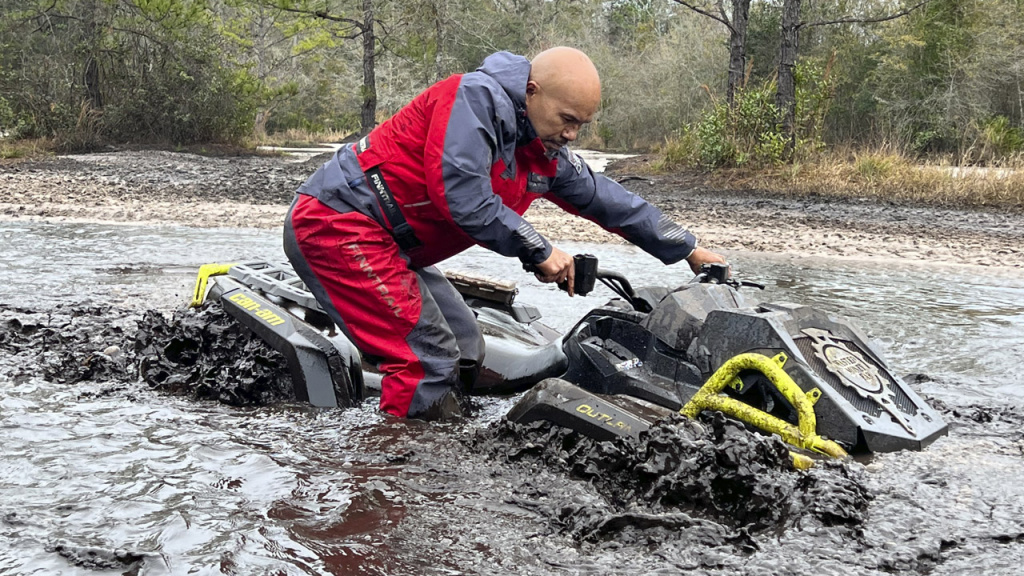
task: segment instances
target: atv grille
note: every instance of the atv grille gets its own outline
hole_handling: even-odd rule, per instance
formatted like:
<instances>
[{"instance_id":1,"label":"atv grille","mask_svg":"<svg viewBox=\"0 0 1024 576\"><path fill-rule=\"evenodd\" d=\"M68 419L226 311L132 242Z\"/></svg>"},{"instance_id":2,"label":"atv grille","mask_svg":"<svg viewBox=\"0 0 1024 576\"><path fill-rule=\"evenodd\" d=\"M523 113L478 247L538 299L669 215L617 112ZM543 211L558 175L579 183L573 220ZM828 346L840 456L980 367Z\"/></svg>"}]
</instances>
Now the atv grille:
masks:
<instances>
[{"instance_id":1,"label":"atv grille","mask_svg":"<svg viewBox=\"0 0 1024 576\"><path fill-rule=\"evenodd\" d=\"M850 387L844 384L835 374L828 370L824 362L815 352L811 338L803 337L795 339L796 344L816 374L840 394L858 410L874 417L880 416L883 410L878 403L862 396ZM918 410L916 406L888 372L852 341L834 339L843 343L849 348L856 351L864 360L876 368L881 376L886 379L889 388L893 393L892 399L896 407L902 412L911 416L915 416Z\"/></svg>"}]
</instances>

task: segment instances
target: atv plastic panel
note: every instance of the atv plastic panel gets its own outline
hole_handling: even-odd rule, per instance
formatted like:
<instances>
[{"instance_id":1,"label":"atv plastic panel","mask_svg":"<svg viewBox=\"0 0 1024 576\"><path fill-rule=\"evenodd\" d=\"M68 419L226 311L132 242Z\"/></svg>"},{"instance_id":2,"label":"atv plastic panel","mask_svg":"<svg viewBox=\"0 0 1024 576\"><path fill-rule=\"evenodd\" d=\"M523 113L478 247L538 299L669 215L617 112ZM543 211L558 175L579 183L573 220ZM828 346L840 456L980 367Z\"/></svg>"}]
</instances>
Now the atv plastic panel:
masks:
<instances>
[{"instance_id":1,"label":"atv plastic panel","mask_svg":"<svg viewBox=\"0 0 1024 576\"><path fill-rule=\"evenodd\" d=\"M674 350L642 328L639 323L647 315L615 307L601 307L590 312L565 336L563 348L569 360L569 369L561 378L599 394L632 396L674 410L679 410L703 383L700 373Z\"/></svg>"},{"instance_id":2,"label":"atv plastic panel","mask_svg":"<svg viewBox=\"0 0 1024 576\"><path fill-rule=\"evenodd\" d=\"M618 437L636 437L642 432L648 430L654 421L667 415L670 411L632 401L624 397L605 397L594 394L561 379L551 378L539 383L524 395L507 415L508 420L521 424L526 424L537 421L548 421L600 441L611 440Z\"/></svg>"},{"instance_id":3,"label":"atv plastic panel","mask_svg":"<svg viewBox=\"0 0 1024 576\"><path fill-rule=\"evenodd\" d=\"M226 312L252 331L271 347L285 356L291 375L296 398L319 407L349 407L357 404L363 400L363 381L360 356L355 347L340 333L329 336L299 320L285 309L285 303L271 301L230 276L214 277L210 298L219 299Z\"/></svg>"}]
</instances>

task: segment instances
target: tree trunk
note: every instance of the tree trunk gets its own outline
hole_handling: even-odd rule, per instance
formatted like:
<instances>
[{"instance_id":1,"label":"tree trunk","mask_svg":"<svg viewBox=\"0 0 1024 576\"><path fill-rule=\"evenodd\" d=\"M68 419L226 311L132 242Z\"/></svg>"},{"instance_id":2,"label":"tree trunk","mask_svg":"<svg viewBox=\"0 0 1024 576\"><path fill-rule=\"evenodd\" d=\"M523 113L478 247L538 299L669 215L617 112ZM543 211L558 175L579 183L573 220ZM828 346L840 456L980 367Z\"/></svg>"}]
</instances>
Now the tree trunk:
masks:
<instances>
[{"instance_id":1,"label":"tree trunk","mask_svg":"<svg viewBox=\"0 0 1024 576\"><path fill-rule=\"evenodd\" d=\"M727 102L730 109L734 107L736 91L743 85L746 71L746 62L745 47L748 25L750 0L732 0L733 9L730 36L730 59L728 75L727 96Z\"/></svg>"},{"instance_id":2,"label":"tree trunk","mask_svg":"<svg viewBox=\"0 0 1024 576\"><path fill-rule=\"evenodd\" d=\"M101 17L96 1L86 4L85 26L86 42L88 49L84 70L83 79L89 104L92 108L97 110L102 109L103 105L99 65L97 58L101 41L97 31L100 27L97 22Z\"/></svg>"},{"instance_id":3,"label":"tree trunk","mask_svg":"<svg viewBox=\"0 0 1024 576\"><path fill-rule=\"evenodd\" d=\"M441 9L438 2L433 5L436 47L435 54L435 81L441 81L445 76L445 71L443 51L444 43L444 35L443 18L441 13Z\"/></svg>"},{"instance_id":4,"label":"tree trunk","mask_svg":"<svg viewBox=\"0 0 1024 576\"><path fill-rule=\"evenodd\" d=\"M363 76L361 118L361 130L363 134L369 133L375 125L377 98L375 78L375 49L374 16L372 0L363 0L363 27L362 31L363 49Z\"/></svg>"},{"instance_id":5,"label":"tree trunk","mask_svg":"<svg viewBox=\"0 0 1024 576\"><path fill-rule=\"evenodd\" d=\"M795 92L795 68L798 50L800 10L801 0L784 0L781 24L781 40L776 100L776 105L782 117L782 132L787 138L786 148L788 153L792 153L796 145L795 122L796 97Z\"/></svg>"}]
</instances>

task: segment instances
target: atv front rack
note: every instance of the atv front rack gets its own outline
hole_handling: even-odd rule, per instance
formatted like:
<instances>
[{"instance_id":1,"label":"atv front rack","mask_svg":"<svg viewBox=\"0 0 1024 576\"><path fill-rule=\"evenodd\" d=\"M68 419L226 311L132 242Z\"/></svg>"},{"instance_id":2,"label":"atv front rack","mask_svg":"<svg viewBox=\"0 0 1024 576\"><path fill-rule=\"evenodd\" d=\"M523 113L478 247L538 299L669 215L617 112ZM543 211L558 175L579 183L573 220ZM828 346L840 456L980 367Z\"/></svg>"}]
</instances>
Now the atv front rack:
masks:
<instances>
[{"instance_id":1,"label":"atv front rack","mask_svg":"<svg viewBox=\"0 0 1024 576\"><path fill-rule=\"evenodd\" d=\"M511 307L519 291L514 282L503 281L457 272L445 271L445 278L465 297L475 298Z\"/></svg>"},{"instance_id":2,"label":"atv front rack","mask_svg":"<svg viewBox=\"0 0 1024 576\"><path fill-rule=\"evenodd\" d=\"M788 358L783 352L772 358L759 354L747 353L738 355L727 361L715 372L679 412L683 415L694 419L702 410L716 410L766 432L777 434L790 445L834 458L844 458L849 455L841 446L816 434L816 417L813 405L821 393L816 389L804 393L782 368ZM740 390L744 384L739 377L740 371L755 370L762 373L769 381L796 410L799 424L796 426L733 398L720 394L727 385ZM805 467L809 464L794 453L794 466Z\"/></svg>"}]
</instances>

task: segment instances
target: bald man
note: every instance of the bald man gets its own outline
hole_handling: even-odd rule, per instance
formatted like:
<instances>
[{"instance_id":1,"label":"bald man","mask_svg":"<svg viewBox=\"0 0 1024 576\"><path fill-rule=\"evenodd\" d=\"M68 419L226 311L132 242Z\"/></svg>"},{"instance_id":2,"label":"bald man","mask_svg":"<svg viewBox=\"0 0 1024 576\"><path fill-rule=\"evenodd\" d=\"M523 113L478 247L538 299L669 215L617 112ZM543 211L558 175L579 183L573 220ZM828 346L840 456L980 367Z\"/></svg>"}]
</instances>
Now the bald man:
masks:
<instances>
[{"instance_id":1,"label":"bald man","mask_svg":"<svg viewBox=\"0 0 1024 576\"><path fill-rule=\"evenodd\" d=\"M600 77L590 59L578 50L562 47L544 51L531 61L505 52L490 55L475 72L453 76L432 86L357 143L343 147L300 187L285 222L284 243L288 258L329 316L383 374L380 408L394 416L433 419L459 414L458 385L472 383L483 359L484 345L474 316L461 297L433 265L476 244L537 267L537 277L546 282L573 281L573 257L551 245L521 216L535 199L543 197L618 234L670 265L685 259L694 271L706 262L725 262L721 256L696 246L696 238L657 209L604 176L595 174L566 146L595 115L600 101Z\"/></svg>"}]
</instances>

